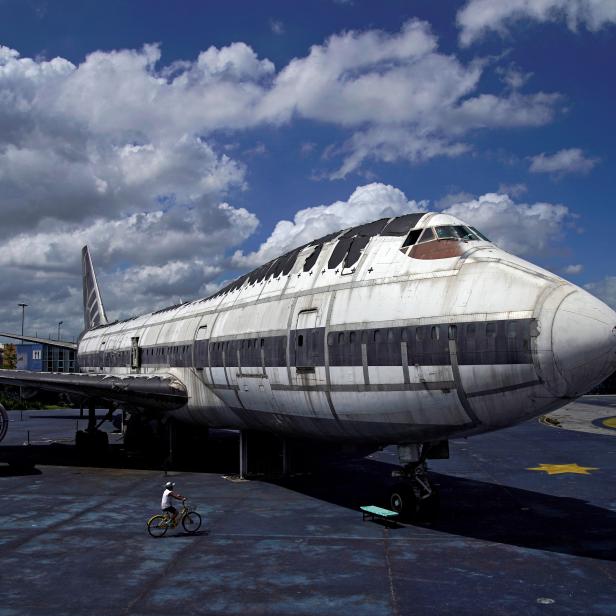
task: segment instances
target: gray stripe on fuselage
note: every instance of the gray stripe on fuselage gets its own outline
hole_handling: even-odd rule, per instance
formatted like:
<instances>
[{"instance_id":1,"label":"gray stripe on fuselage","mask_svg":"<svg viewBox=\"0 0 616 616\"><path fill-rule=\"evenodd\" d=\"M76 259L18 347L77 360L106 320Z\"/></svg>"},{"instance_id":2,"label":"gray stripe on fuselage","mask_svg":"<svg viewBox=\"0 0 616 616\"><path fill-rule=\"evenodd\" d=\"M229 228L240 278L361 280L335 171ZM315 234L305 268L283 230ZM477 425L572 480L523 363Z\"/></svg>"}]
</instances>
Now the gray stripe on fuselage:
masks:
<instances>
[{"instance_id":1,"label":"gray stripe on fuselage","mask_svg":"<svg viewBox=\"0 0 616 616\"><path fill-rule=\"evenodd\" d=\"M424 382L392 384L374 384L370 385L360 384L331 384L328 389L328 385L303 385L271 384L272 391L314 391L327 392L327 391L344 393L355 392L392 392L415 391L430 391L439 390L447 392L455 390L455 385L454 381L435 381L433 382ZM229 390L234 389L238 389L238 385L225 385L217 384L211 386L212 389Z\"/></svg>"}]
</instances>

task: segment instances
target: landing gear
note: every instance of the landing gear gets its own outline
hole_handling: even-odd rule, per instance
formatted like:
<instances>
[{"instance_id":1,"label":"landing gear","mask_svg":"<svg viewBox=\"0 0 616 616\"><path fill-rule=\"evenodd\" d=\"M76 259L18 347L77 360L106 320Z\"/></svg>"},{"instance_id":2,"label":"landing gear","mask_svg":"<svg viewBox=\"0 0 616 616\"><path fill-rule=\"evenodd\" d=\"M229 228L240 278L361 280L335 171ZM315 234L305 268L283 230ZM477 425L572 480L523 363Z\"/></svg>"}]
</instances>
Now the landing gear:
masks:
<instances>
[{"instance_id":1,"label":"landing gear","mask_svg":"<svg viewBox=\"0 0 616 616\"><path fill-rule=\"evenodd\" d=\"M431 482L427 473L427 466L425 461L427 457L448 457L448 448L442 444L425 443L399 446L398 451L400 461L403 466L399 471L395 471L391 474L400 480L391 490L389 504L392 510L400 513L400 519L428 521L435 519L438 514L439 504L439 495L437 487Z\"/></svg>"},{"instance_id":2,"label":"landing gear","mask_svg":"<svg viewBox=\"0 0 616 616\"><path fill-rule=\"evenodd\" d=\"M439 505L439 496L437 487L428 480L425 463L412 468L404 468L405 480L395 484L390 493L390 508L400 514L401 519L414 520L432 520L437 516Z\"/></svg>"},{"instance_id":3,"label":"landing gear","mask_svg":"<svg viewBox=\"0 0 616 616\"><path fill-rule=\"evenodd\" d=\"M106 455L108 447L108 437L107 433L99 429L103 422L111 418L114 409L111 407L106 417L97 424L96 421L95 406L94 402L90 402L88 409L88 425L86 430L77 430L75 437L75 445L80 456L89 460L98 459Z\"/></svg>"},{"instance_id":4,"label":"landing gear","mask_svg":"<svg viewBox=\"0 0 616 616\"><path fill-rule=\"evenodd\" d=\"M0 403L0 441L2 441L5 436L8 429L8 424L9 420L8 415L4 407Z\"/></svg>"}]
</instances>

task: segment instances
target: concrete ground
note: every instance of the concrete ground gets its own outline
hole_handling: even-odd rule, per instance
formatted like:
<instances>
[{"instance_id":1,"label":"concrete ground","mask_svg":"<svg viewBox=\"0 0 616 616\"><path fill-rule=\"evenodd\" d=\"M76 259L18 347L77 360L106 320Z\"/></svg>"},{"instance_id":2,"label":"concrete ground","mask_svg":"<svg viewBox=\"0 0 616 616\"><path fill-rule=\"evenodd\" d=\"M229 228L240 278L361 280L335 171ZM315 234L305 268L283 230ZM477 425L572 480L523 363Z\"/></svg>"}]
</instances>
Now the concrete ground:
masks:
<instances>
[{"instance_id":1,"label":"concrete ground","mask_svg":"<svg viewBox=\"0 0 616 616\"><path fill-rule=\"evenodd\" d=\"M441 488L441 515L435 522L390 528L363 520L357 506L382 500L396 456L391 448L355 462L340 460L313 474L282 480L229 481L222 476L235 471L236 437L222 432L208 446L216 453L205 472L169 472L181 492L188 495L205 520L202 531L193 537L175 529L162 539L150 538L144 521L157 511L165 473L139 468L139 462L116 455L110 468L80 466L70 443L75 427L74 413L46 412L11 413L10 433L0 447L0 499L4 513L0 527L0 615L151 614L334 615L481 614L616 614L616 440L611 435L558 429L532 421L508 430L451 443L451 459L431 462L431 477ZM20 471L1 462L22 455L39 461L34 471ZM605 399L583 400L605 411L605 418L616 414ZM71 419L36 419L35 415L74 415Z\"/></svg>"}]
</instances>

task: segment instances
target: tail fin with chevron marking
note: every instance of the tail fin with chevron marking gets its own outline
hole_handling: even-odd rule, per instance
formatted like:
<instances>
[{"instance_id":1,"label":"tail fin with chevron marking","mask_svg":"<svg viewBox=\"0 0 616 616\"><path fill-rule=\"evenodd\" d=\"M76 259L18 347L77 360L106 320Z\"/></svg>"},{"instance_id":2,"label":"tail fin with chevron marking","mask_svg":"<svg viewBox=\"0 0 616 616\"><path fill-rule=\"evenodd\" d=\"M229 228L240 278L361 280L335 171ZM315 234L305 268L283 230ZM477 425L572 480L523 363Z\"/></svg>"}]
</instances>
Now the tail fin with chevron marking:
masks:
<instances>
[{"instance_id":1,"label":"tail fin with chevron marking","mask_svg":"<svg viewBox=\"0 0 616 616\"><path fill-rule=\"evenodd\" d=\"M85 329L88 330L101 325L105 325L108 323L98 286L92 260L87 246L83 246L82 251L83 293L84 313L84 319Z\"/></svg>"}]
</instances>

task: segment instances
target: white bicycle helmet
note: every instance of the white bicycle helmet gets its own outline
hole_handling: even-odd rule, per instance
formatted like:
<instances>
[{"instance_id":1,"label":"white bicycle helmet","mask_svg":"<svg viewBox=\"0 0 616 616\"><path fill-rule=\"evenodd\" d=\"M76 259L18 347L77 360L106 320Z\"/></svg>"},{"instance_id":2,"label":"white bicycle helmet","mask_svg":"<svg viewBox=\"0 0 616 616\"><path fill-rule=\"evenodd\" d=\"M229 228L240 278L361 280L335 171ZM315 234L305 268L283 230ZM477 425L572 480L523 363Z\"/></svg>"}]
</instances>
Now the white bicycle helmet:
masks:
<instances>
[{"instance_id":1,"label":"white bicycle helmet","mask_svg":"<svg viewBox=\"0 0 616 616\"><path fill-rule=\"evenodd\" d=\"M165 484L165 488L172 490L174 488L175 484L175 483L170 481Z\"/></svg>"}]
</instances>

